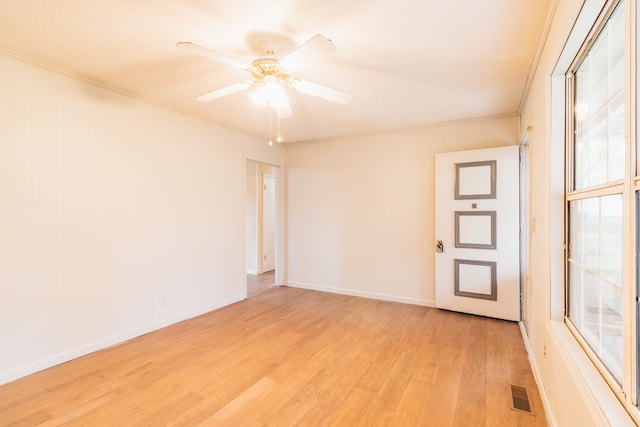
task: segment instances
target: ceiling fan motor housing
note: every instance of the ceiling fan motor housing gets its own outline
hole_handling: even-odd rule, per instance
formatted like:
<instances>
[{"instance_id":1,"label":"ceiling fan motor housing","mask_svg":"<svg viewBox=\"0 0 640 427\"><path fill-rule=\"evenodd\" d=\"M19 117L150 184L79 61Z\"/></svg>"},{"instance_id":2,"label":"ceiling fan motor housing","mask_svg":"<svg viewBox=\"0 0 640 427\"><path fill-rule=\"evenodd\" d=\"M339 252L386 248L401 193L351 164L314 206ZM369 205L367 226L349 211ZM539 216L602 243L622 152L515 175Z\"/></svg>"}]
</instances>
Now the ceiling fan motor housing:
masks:
<instances>
[{"instance_id":1,"label":"ceiling fan motor housing","mask_svg":"<svg viewBox=\"0 0 640 427\"><path fill-rule=\"evenodd\" d=\"M290 74L279 62L276 58L270 57L264 57L254 60L251 64L250 71L254 78L261 80L268 76L273 76L278 79L287 80Z\"/></svg>"}]
</instances>

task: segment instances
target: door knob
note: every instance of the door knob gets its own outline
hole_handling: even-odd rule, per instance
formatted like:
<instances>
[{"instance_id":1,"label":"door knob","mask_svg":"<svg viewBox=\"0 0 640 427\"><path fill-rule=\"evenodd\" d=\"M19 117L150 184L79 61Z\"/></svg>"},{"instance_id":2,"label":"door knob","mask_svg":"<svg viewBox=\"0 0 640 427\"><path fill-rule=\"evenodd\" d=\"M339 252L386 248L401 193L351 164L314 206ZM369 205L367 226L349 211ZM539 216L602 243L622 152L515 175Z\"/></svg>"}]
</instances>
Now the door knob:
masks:
<instances>
[{"instance_id":1,"label":"door knob","mask_svg":"<svg viewBox=\"0 0 640 427\"><path fill-rule=\"evenodd\" d=\"M437 240L436 247L436 252L442 253L443 251L444 253L444 245L442 240Z\"/></svg>"}]
</instances>

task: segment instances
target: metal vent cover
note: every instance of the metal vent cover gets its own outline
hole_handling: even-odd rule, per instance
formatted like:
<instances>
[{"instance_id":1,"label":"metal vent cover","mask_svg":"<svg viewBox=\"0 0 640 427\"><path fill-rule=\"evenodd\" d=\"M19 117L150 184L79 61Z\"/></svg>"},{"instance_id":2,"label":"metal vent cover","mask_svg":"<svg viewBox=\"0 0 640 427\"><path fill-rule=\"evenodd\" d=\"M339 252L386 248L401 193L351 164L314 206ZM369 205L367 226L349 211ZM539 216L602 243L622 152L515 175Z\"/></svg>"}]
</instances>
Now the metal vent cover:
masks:
<instances>
[{"instance_id":1,"label":"metal vent cover","mask_svg":"<svg viewBox=\"0 0 640 427\"><path fill-rule=\"evenodd\" d=\"M526 388L518 386L511 385L511 389L513 408L519 410L529 413L532 413L531 408Z\"/></svg>"}]
</instances>

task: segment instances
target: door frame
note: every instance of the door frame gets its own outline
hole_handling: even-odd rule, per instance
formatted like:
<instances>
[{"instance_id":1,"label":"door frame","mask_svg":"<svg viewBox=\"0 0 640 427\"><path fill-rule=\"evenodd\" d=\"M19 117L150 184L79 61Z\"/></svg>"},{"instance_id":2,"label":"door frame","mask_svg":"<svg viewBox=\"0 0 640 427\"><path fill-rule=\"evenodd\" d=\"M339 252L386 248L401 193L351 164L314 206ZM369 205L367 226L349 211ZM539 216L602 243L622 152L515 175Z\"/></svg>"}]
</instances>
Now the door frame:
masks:
<instances>
[{"instance_id":1,"label":"door frame","mask_svg":"<svg viewBox=\"0 0 640 427\"><path fill-rule=\"evenodd\" d=\"M531 258L529 242L531 229L529 225L530 219L530 135L533 128L528 125L520 142L520 191L519 198L520 220L520 290L521 322L525 332L529 337L531 327L530 320L532 305L532 290L530 272Z\"/></svg>"},{"instance_id":2,"label":"door frame","mask_svg":"<svg viewBox=\"0 0 640 427\"><path fill-rule=\"evenodd\" d=\"M281 286L284 282L284 189L282 175L282 165L262 159L246 156L243 157L243 173L242 200L244 216L244 224L246 225L247 219L247 205L246 201L248 161L256 162L256 164L261 164L274 167L275 183L275 261L275 286ZM246 226L243 226L242 245L243 249L242 278L244 296L246 299L247 293L247 243ZM256 191L256 202L259 194ZM256 179L260 180L257 172ZM260 190L259 185L255 189Z\"/></svg>"}]
</instances>

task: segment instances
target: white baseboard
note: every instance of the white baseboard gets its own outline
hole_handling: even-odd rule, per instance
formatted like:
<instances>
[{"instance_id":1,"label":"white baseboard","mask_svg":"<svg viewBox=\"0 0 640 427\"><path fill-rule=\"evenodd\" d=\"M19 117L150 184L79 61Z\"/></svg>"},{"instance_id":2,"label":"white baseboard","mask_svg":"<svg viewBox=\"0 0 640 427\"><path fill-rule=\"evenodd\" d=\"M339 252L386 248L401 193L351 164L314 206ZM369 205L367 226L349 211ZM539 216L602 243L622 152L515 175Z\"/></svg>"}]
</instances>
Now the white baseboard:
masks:
<instances>
[{"instance_id":1,"label":"white baseboard","mask_svg":"<svg viewBox=\"0 0 640 427\"><path fill-rule=\"evenodd\" d=\"M151 324L103 339L47 358L32 362L14 369L0 373L0 385L4 384L57 365L106 348L117 345L129 340L145 334L182 321L204 314L245 299L244 296L231 298L184 313L154 322Z\"/></svg>"},{"instance_id":2,"label":"white baseboard","mask_svg":"<svg viewBox=\"0 0 640 427\"><path fill-rule=\"evenodd\" d=\"M268 268L270 269L265 269L249 270L249 269L245 272L248 274L258 275L271 271L275 270L275 268Z\"/></svg>"},{"instance_id":3,"label":"white baseboard","mask_svg":"<svg viewBox=\"0 0 640 427\"><path fill-rule=\"evenodd\" d=\"M386 301L431 307L435 307L435 301L387 294L364 291L342 288L329 287L303 283L299 282L288 281L283 285L292 287L312 290L337 294L361 297Z\"/></svg>"},{"instance_id":4,"label":"white baseboard","mask_svg":"<svg viewBox=\"0 0 640 427\"><path fill-rule=\"evenodd\" d=\"M544 409L547 422L550 427L554 427L558 426L556 419L551 407L547 391L546 390L534 355L529 344L529 337L522 321L519 322L519 325L525 347L533 374L542 402Z\"/></svg>"}]
</instances>

